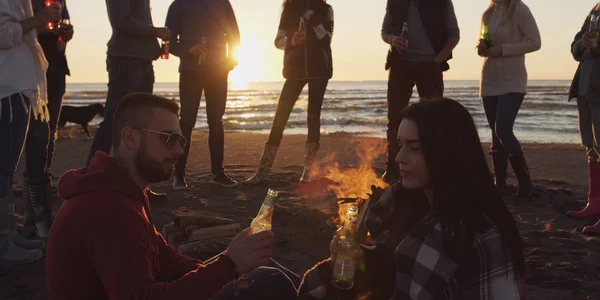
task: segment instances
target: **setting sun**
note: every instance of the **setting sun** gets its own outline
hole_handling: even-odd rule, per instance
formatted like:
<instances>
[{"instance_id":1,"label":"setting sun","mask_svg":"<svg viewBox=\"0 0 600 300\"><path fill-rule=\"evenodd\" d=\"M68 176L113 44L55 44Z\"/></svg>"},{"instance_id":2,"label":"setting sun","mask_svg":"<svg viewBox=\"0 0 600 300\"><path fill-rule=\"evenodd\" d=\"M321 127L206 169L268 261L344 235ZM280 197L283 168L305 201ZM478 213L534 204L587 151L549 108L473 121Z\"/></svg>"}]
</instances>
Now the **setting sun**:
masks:
<instances>
[{"instance_id":1,"label":"setting sun","mask_svg":"<svg viewBox=\"0 0 600 300\"><path fill-rule=\"evenodd\" d=\"M263 78L262 73L267 62L266 56L267 52L266 47L271 43L259 42L255 37L247 37L242 39L241 45L235 54L239 62L238 66L229 75L230 88L236 90L247 89L249 83L259 81Z\"/></svg>"}]
</instances>

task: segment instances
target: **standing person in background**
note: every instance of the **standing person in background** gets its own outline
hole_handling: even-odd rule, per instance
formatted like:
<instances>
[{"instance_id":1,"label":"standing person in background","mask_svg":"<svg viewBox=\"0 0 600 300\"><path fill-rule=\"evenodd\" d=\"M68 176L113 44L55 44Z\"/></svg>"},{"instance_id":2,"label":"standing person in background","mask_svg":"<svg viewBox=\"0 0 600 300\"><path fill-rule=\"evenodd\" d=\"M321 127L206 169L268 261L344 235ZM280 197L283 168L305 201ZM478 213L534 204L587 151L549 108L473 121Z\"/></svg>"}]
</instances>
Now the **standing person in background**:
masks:
<instances>
[{"instance_id":1,"label":"standing person in background","mask_svg":"<svg viewBox=\"0 0 600 300\"><path fill-rule=\"evenodd\" d=\"M320 121L321 109L328 82L333 74L331 44L334 24L333 9L323 0L285 0L277 35L275 41L275 46L285 51L283 75L286 79L279 100L269 137L265 145L259 164L257 172L245 182L252 183L259 183L265 180L269 173L282 138L285 127L295 104L304 87L308 84L308 98L307 119L308 135L305 147L306 153L303 173L299 182L304 183L310 182L312 178L311 170L316 159L316 155L320 145Z\"/></svg>"},{"instance_id":2,"label":"standing person in background","mask_svg":"<svg viewBox=\"0 0 600 300\"><path fill-rule=\"evenodd\" d=\"M588 159L589 183L588 204L582 211L569 211L567 215L577 218L600 217L600 167L598 147L598 133L600 129L600 51L598 41L598 37L600 22L600 1L588 15L581 29L576 35L571 46L571 51L575 60L579 62L579 66L572 83L569 95L569 100L576 98L579 114L579 123L582 142L586 147ZM595 224L584 228L583 233L600 233L600 221Z\"/></svg>"},{"instance_id":3,"label":"standing person in background","mask_svg":"<svg viewBox=\"0 0 600 300\"><path fill-rule=\"evenodd\" d=\"M239 183L225 174L223 166L224 156L224 138L223 117L227 103L228 74L237 64L234 54L240 43L240 35L236 18L229 0L220 0L216 1L200 0L195 1L175 0L170 6L166 21L166 27L170 29L173 35L173 40L171 44L171 52L176 56L180 57L180 80L179 85L181 109L180 126L185 137L191 142L192 131L195 126L200 102L203 90L205 92L207 120L209 128L209 136L208 140L211 160L212 181L225 187L235 187ZM190 142L185 147L183 154L179 158L174 171L173 188L177 190L186 188L185 170L190 148Z\"/></svg>"},{"instance_id":4,"label":"standing person in background","mask_svg":"<svg viewBox=\"0 0 600 300\"><path fill-rule=\"evenodd\" d=\"M531 180L529 170L520 144L513 131L513 126L527 90L527 73L525 63L525 54L539 50L541 46L541 37L535 20L528 6L520 0L493 0L482 16L482 29L488 28L489 40L481 39L477 47L479 55L485 58L483 65L482 76L480 83L480 95L483 99L483 106L492 134L492 142L491 149L496 186L503 190L508 186L506 180L508 163L509 159L518 181L518 188L516 196L523 197L531 196L534 192L534 187Z\"/></svg>"},{"instance_id":5,"label":"standing person in background","mask_svg":"<svg viewBox=\"0 0 600 300\"><path fill-rule=\"evenodd\" d=\"M72 39L74 29L70 23L70 17L66 5L66 0L57 0L58 5L61 9L61 20L50 30L45 23L37 28L38 40L43 50L48 63L48 69L46 73L47 83L49 121L45 122L31 118L25 146L26 171L23 175L24 179L24 197L29 200L25 202L24 226L20 232L25 236L31 236L36 234L41 238L46 238L52 218L50 206L52 195L51 185L52 181L52 175L50 169L54 153L57 124L60 116L62 101L65 92L66 76L69 72L65 54L66 43ZM45 0L30 0L35 14L39 13L45 6Z\"/></svg>"},{"instance_id":6,"label":"standing person in background","mask_svg":"<svg viewBox=\"0 0 600 300\"><path fill-rule=\"evenodd\" d=\"M444 89L443 72L449 69L448 60L452 59L452 51L458 43L460 38L460 33L452 1L424 0L406 0L392 1L388 0L385 17L383 23L381 36L383 40L390 45L385 69L389 71L387 103L388 103L388 125L387 130L388 152L386 170L383 176L384 180L391 184L397 181L400 176L398 167L394 160L399 150L396 136L401 121L400 112L406 108L413 93L413 88L416 84L420 98L425 99L442 98Z\"/></svg>"},{"instance_id":7,"label":"standing person in background","mask_svg":"<svg viewBox=\"0 0 600 300\"><path fill-rule=\"evenodd\" d=\"M2 88L0 88L0 262L16 262L21 263L30 262L40 259L43 255L44 242L26 240L15 232L14 205L9 199L12 195L12 181L22 153L30 122L30 118L44 122L48 121L46 82L47 63L43 51L36 38L36 29L51 21L57 21L60 17L60 9L58 5L53 5L42 10L34 16L30 0L0 0L0 80Z\"/></svg>"},{"instance_id":8,"label":"standing person in background","mask_svg":"<svg viewBox=\"0 0 600 300\"><path fill-rule=\"evenodd\" d=\"M161 52L157 37L164 41L170 41L171 33L168 28L160 28L154 27L151 15L150 0L106 0L107 11L112 30L112 36L108 43L107 57L108 85L108 90L103 121L100 124L91 146L86 165L88 165L97 151L110 152L112 144L112 126L114 110L120 101L128 94L135 92L141 92L152 93L155 78L152 62L160 56ZM149 191L149 196L155 199L159 197L165 199L166 195Z\"/></svg>"}]
</instances>

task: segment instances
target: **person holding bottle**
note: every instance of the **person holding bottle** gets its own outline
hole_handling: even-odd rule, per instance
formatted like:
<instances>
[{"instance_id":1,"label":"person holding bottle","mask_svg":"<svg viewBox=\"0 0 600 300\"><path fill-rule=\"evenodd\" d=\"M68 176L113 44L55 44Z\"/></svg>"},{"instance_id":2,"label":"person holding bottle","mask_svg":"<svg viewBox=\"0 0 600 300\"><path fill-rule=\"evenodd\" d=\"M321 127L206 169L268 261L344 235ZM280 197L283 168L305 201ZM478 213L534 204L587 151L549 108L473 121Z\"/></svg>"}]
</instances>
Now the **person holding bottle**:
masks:
<instances>
[{"instance_id":1,"label":"person holding bottle","mask_svg":"<svg viewBox=\"0 0 600 300\"><path fill-rule=\"evenodd\" d=\"M321 110L328 82L333 73L331 45L334 25L333 8L323 0L284 0L283 9L275 42L276 47L285 51L284 58L283 75L286 79L278 103L270 133L259 162L258 169L254 175L245 182L250 183L259 183L265 180L269 174L282 138L284 130L294 106L304 87L308 84L308 97L307 120L308 133L305 149L306 153L303 172L300 180L301 184L311 182L313 168L320 145L320 121Z\"/></svg>"},{"instance_id":2,"label":"person holding bottle","mask_svg":"<svg viewBox=\"0 0 600 300\"><path fill-rule=\"evenodd\" d=\"M60 19L60 9L58 5L52 5L41 10L34 15L30 0L0 0L0 81L3 85L0 89L0 263L24 263L36 261L42 257L45 244L42 240L27 240L16 232L12 186L14 174L18 165L26 141L31 120L35 120L39 122L47 122L49 117L47 106L46 73L48 65L42 49L37 40L36 29L42 27L48 22L54 22Z\"/></svg>"},{"instance_id":3,"label":"person holding bottle","mask_svg":"<svg viewBox=\"0 0 600 300\"><path fill-rule=\"evenodd\" d=\"M571 51L575 60L579 62L579 66L572 82L568 100L576 99L579 113L579 125L582 142L586 149L588 160L588 170L589 186L587 204L585 208L579 211L568 211L567 216L583 219L593 217L600 218L600 168L598 140L597 136L600 129L600 48L598 42L598 37L600 33L600 1L588 15L581 29L576 35L571 46ZM585 227L582 232L590 234L600 234L600 220L592 226Z\"/></svg>"},{"instance_id":4,"label":"person holding bottle","mask_svg":"<svg viewBox=\"0 0 600 300\"><path fill-rule=\"evenodd\" d=\"M368 294L370 299L442 299L525 300L525 264L522 241L515 220L494 185L473 119L468 110L456 101L443 98L436 101L421 101L411 105L403 111L397 137L400 148L396 160L401 171L401 179L381 196L366 214L364 226L368 228L370 239L362 244L354 257L357 266L353 287L348 290L335 288L332 279L334 264L341 250L339 232L333 239L330 246L331 257L307 272L299 291L299 299L359 299Z\"/></svg>"},{"instance_id":5,"label":"person holding bottle","mask_svg":"<svg viewBox=\"0 0 600 300\"><path fill-rule=\"evenodd\" d=\"M226 108L229 72L238 64L234 54L240 44L240 34L235 14L229 0L210 1L206 0L191 1L175 0L170 6L166 20L166 27L173 32L173 39L170 45L171 53L180 58L179 71L180 75L179 86L181 109L181 127L184 135L191 141L192 131L195 127L201 98L204 91L206 102L206 113L209 130L208 140L211 164L212 182L225 187L235 187L238 183L226 174L223 166L224 160L224 136L223 117ZM176 165L173 178L173 188L177 190L185 189L187 185L185 174L190 145L188 144Z\"/></svg>"},{"instance_id":6,"label":"person holding bottle","mask_svg":"<svg viewBox=\"0 0 600 300\"><path fill-rule=\"evenodd\" d=\"M517 197L530 197L534 192L534 186L531 180L528 166L521 145L513 131L514 123L527 91L527 73L525 63L525 55L541 49L541 37L535 20L528 6L520 0L492 0L488 9L484 13L481 21L483 34L487 28L488 41L483 37L477 47L478 54L484 58L480 88L480 95L483 100L483 106L492 134L492 140L491 149L495 182L498 187L505 190L508 185L506 181L508 162L510 161L518 181Z\"/></svg>"},{"instance_id":7,"label":"person holding bottle","mask_svg":"<svg viewBox=\"0 0 600 300\"><path fill-rule=\"evenodd\" d=\"M385 15L382 26L381 35L384 42L390 45L384 70L389 70L387 101L388 110L387 139L388 145L386 169L383 178L388 184L394 184L400 177L399 170L394 160L398 150L396 136L402 110L408 105L413 93L413 87L416 85L420 99L436 99L442 97L444 90L443 73L450 68L448 62L452 57L452 52L460 40L460 32L452 0L388 0Z\"/></svg>"}]
</instances>

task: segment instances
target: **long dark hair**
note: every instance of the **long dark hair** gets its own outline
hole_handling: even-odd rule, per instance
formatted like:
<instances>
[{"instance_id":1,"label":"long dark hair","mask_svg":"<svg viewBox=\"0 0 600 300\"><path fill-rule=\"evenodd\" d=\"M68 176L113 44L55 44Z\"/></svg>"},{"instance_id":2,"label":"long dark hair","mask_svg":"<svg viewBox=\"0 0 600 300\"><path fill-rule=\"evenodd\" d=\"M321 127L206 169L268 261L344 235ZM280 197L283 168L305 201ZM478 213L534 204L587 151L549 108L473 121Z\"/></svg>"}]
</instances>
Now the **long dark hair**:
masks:
<instances>
[{"instance_id":1,"label":"long dark hair","mask_svg":"<svg viewBox=\"0 0 600 300\"><path fill-rule=\"evenodd\" d=\"M499 231L507 254L511 257L516 272L523 274L525 269L523 245L515 220L496 190L472 116L459 102L449 99L423 101L413 104L403 111L402 117L415 122L418 129L421 146L429 174L430 183L433 193L432 210L438 213L445 236L450 237L443 244L454 250L456 245L467 247L473 242L474 234L485 230L486 226L484 216L488 216Z\"/></svg>"}]
</instances>

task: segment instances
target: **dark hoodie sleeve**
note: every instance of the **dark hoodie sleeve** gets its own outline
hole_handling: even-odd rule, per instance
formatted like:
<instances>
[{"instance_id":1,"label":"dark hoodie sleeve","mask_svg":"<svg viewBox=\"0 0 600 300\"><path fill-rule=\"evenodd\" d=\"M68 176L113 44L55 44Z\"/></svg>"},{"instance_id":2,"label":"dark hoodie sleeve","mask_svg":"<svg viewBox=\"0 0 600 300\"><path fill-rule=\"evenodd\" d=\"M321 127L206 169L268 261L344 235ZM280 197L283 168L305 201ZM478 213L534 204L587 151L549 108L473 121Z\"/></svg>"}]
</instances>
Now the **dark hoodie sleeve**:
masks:
<instances>
[{"instance_id":1,"label":"dark hoodie sleeve","mask_svg":"<svg viewBox=\"0 0 600 300\"><path fill-rule=\"evenodd\" d=\"M99 217L94 221L97 229L88 233L91 238L90 257L95 270L111 300L128 300L143 299L147 300L170 299L207 299L218 291L227 283L235 278L235 269L231 262L219 259L209 265L201 265L197 268L170 282L157 282L155 271L160 268L156 264L172 262L174 258L160 260L156 252L160 252L161 246L154 243L152 231L143 215L133 209L125 210L121 208L96 213ZM110 220L105 216L113 216Z\"/></svg>"},{"instance_id":2,"label":"dark hoodie sleeve","mask_svg":"<svg viewBox=\"0 0 600 300\"><path fill-rule=\"evenodd\" d=\"M239 47L241 39L240 37L240 33L237 20L232 6L229 1L225 1L226 19L228 23L227 27L228 29L227 31L228 41L230 44L230 49L236 49Z\"/></svg>"},{"instance_id":3,"label":"dark hoodie sleeve","mask_svg":"<svg viewBox=\"0 0 600 300\"><path fill-rule=\"evenodd\" d=\"M162 235L155 230L155 237L157 241L159 257L159 272L158 277L170 281L180 278L183 275L196 269L202 265L201 261L180 254L167 243Z\"/></svg>"}]
</instances>

